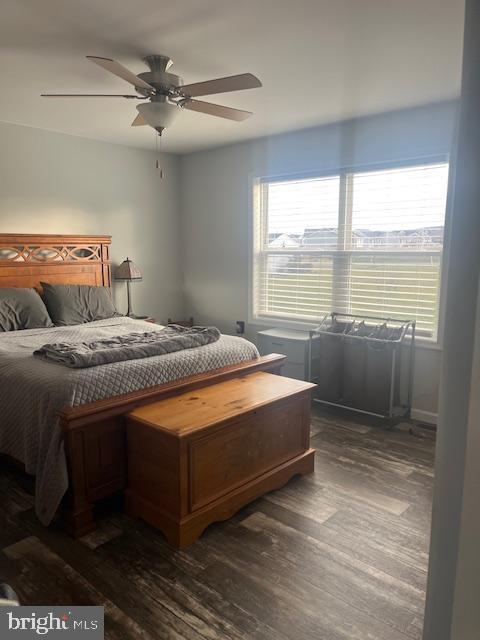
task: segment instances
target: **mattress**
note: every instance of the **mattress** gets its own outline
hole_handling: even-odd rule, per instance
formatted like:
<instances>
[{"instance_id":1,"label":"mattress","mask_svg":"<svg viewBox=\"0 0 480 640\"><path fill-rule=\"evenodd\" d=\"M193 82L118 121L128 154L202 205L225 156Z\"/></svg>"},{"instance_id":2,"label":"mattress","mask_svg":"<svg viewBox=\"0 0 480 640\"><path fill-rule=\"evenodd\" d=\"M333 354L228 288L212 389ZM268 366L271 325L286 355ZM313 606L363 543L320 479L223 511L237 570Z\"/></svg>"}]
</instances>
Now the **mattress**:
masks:
<instances>
[{"instance_id":1,"label":"mattress","mask_svg":"<svg viewBox=\"0 0 480 640\"><path fill-rule=\"evenodd\" d=\"M50 523L68 487L68 478L63 439L58 419L58 412L65 407L75 406L172 381L255 358L259 355L256 347L245 339L223 335L218 341L208 345L164 355L97 366L86 369L74 370L33 357L33 351L46 343L59 342L86 342L147 329L161 331L162 326L124 317L120 317L67 327L48 328L0 333L0 453L8 454L23 463L27 472L36 477L36 513L41 522L46 525Z\"/></svg>"}]
</instances>

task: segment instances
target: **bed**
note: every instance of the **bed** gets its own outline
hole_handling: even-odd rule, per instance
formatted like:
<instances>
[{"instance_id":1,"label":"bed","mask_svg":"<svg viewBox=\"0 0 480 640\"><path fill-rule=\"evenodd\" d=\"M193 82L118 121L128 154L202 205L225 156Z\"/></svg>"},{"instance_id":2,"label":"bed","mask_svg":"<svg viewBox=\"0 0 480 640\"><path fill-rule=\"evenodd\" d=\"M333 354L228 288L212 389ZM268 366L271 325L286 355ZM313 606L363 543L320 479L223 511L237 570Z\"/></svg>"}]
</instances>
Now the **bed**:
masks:
<instances>
[{"instance_id":1,"label":"bed","mask_svg":"<svg viewBox=\"0 0 480 640\"><path fill-rule=\"evenodd\" d=\"M232 336L222 336L218 342L180 352L77 370L70 370L61 365L42 361L32 356L33 351L47 342L80 342L147 329L161 331L162 327L129 318L121 317L72 326L0 332L0 452L21 463L27 472L36 477L36 512L42 523L49 524L61 503L68 530L76 537L94 529L93 506L95 502L124 488L126 477L125 431L126 414L138 406L242 374L260 370L278 373L285 357L273 354L261 358L251 342ZM40 281L56 284L90 284L110 286L111 279L109 253L111 238L107 236L7 235L0 235L0 287L40 287Z\"/></svg>"}]
</instances>

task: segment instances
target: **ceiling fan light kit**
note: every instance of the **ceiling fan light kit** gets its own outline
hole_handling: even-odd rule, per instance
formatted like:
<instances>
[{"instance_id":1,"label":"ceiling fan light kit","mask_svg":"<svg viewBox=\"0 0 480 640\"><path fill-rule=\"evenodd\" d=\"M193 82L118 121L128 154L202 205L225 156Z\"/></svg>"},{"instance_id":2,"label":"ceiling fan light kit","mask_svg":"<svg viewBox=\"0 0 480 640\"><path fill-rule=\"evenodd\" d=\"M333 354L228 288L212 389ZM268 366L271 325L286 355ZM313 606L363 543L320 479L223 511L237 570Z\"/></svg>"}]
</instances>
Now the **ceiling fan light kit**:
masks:
<instances>
[{"instance_id":1,"label":"ceiling fan light kit","mask_svg":"<svg viewBox=\"0 0 480 640\"><path fill-rule=\"evenodd\" d=\"M170 126L178 114L179 110L176 104L168 102L166 98L161 96L153 98L151 102L147 102L137 105L136 108L144 122L141 124L146 124L152 127L161 134L165 128ZM139 126L138 122L136 125L132 122L132 126Z\"/></svg>"},{"instance_id":2,"label":"ceiling fan light kit","mask_svg":"<svg viewBox=\"0 0 480 640\"><path fill-rule=\"evenodd\" d=\"M117 94L41 94L45 97L97 97L101 98L112 97L120 97L131 99L146 100L137 106L138 114L131 126L150 126L161 135L164 129L172 123L181 108L235 121L243 121L253 114L250 112L194 99L194 97L261 87L262 85L259 79L251 73L240 74L184 86L182 78L168 71L173 63L169 56L153 54L142 58L150 70L136 75L121 64L112 59L95 56L86 56L90 61L134 86L138 95Z\"/></svg>"}]
</instances>

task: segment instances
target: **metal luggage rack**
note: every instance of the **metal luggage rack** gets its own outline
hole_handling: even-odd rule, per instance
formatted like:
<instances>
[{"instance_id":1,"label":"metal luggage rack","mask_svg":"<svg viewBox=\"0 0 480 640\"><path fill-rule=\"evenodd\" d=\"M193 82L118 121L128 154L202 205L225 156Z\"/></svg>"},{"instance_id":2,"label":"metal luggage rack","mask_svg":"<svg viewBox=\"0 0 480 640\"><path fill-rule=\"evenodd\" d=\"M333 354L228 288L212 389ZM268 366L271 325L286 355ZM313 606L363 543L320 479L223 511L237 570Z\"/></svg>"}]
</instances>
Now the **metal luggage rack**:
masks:
<instances>
[{"instance_id":1,"label":"metal luggage rack","mask_svg":"<svg viewBox=\"0 0 480 640\"><path fill-rule=\"evenodd\" d=\"M317 396L314 400L323 404L339 407L383 418L410 418L412 393L416 322L411 319L398 319L333 312L325 315L318 327L310 331L309 352L309 379L317 384ZM403 347L408 347L408 361L401 357Z\"/></svg>"}]
</instances>

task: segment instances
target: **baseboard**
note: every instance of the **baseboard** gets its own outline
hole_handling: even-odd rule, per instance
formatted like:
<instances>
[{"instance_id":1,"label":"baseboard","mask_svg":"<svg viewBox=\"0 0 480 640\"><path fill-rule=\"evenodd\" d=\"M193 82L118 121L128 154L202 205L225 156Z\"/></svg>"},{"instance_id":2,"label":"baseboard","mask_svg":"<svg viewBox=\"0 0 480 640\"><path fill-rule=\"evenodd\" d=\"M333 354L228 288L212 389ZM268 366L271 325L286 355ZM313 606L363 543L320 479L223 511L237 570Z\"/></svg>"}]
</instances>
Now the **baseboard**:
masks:
<instances>
[{"instance_id":1,"label":"baseboard","mask_svg":"<svg viewBox=\"0 0 480 640\"><path fill-rule=\"evenodd\" d=\"M411 413L411 418L420 422L432 425L437 425L438 418L438 414L433 412L426 411L418 409L412 408Z\"/></svg>"}]
</instances>

